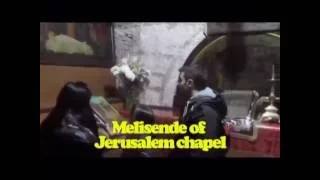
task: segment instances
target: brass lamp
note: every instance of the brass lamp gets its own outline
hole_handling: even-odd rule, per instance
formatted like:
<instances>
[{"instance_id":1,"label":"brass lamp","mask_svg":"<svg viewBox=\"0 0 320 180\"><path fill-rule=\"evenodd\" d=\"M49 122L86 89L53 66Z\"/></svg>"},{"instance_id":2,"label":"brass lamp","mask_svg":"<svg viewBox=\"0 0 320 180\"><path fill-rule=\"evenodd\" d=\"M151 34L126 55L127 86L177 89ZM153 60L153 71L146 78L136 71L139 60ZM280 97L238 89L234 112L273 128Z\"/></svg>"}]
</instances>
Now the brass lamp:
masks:
<instances>
[{"instance_id":1,"label":"brass lamp","mask_svg":"<svg viewBox=\"0 0 320 180\"><path fill-rule=\"evenodd\" d=\"M278 109L274 104L274 103L277 98L275 95L275 84L280 81L280 79L276 79L275 76L275 64L273 64L272 69L272 78L268 81L271 82L271 91L269 96L270 104L265 108L265 112L261 115L260 121L262 122L269 121L275 121L280 123L280 116L278 113Z\"/></svg>"}]
</instances>

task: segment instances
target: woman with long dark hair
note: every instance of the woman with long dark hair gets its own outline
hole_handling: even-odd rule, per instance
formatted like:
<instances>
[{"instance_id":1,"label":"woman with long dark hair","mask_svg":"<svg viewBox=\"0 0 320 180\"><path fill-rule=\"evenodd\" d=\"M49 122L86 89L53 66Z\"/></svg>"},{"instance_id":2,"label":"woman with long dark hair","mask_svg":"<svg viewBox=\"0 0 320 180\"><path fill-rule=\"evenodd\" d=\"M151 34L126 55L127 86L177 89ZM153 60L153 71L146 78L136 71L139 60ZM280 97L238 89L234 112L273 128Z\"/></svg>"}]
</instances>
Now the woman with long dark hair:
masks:
<instances>
[{"instance_id":1,"label":"woman with long dark hair","mask_svg":"<svg viewBox=\"0 0 320 180\"><path fill-rule=\"evenodd\" d=\"M63 156L86 157L102 157L100 150L94 148L94 144L98 139L98 127L90 105L91 92L85 83L81 82L67 82L61 90L57 98L56 106L54 108L45 120L40 128L40 152L42 156Z\"/></svg>"}]
</instances>

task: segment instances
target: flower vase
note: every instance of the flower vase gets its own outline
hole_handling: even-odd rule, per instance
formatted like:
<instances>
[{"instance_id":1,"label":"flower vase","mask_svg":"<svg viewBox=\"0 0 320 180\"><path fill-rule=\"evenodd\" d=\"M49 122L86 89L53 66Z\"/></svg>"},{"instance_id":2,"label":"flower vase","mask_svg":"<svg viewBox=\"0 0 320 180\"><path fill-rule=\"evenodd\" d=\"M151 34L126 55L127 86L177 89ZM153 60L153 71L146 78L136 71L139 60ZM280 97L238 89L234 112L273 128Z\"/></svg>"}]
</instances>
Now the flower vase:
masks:
<instances>
[{"instance_id":1,"label":"flower vase","mask_svg":"<svg viewBox=\"0 0 320 180\"><path fill-rule=\"evenodd\" d=\"M125 107L125 108L130 111L131 111L134 106L140 103L140 102L139 98L140 94L139 92L131 92L131 94L130 92L126 98Z\"/></svg>"}]
</instances>

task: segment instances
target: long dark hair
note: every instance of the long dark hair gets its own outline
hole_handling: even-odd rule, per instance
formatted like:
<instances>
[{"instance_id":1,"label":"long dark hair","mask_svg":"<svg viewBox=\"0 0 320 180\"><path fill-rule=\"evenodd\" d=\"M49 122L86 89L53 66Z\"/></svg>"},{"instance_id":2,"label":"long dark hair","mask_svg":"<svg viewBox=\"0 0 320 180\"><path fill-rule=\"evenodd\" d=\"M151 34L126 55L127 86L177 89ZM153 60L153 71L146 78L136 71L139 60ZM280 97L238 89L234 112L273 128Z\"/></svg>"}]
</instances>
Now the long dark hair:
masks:
<instances>
[{"instance_id":1,"label":"long dark hair","mask_svg":"<svg viewBox=\"0 0 320 180\"><path fill-rule=\"evenodd\" d=\"M98 134L97 125L90 104L90 99L92 95L90 90L87 85L83 82L77 81L79 82L69 82L64 85L60 91L56 101L56 105L45 120L40 128L40 133L45 134L52 132L54 129L59 128L67 121L72 120L76 120L78 124L79 124L89 129L96 135Z\"/></svg>"}]
</instances>

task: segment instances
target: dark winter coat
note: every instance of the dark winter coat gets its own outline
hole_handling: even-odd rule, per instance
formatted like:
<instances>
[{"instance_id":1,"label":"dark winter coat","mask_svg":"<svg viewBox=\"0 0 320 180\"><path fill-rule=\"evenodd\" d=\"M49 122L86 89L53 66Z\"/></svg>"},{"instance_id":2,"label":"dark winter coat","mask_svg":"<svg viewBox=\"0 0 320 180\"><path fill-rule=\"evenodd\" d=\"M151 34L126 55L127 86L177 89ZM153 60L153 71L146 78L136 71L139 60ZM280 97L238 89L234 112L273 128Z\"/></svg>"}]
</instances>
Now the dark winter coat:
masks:
<instances>
[{"instance_id":1,"label":"dark winter coat","mask_svg":"<svg viewBox=\"0 0 320 180\"><path fill-rule=\"evenodd\" d=\"M227 148L229 145L229 137L227 136L222 123L222 121L225 117L227 113L227 107L225 102L222 96L217 91L207 88L204 90L199 92L197 96L191 98L187 103L184 113L180 119L181 123L185 123L188 127L193 124L198 124L199 121L202 120L206 122L206 134L196 134L194 135L190 133L177 137L177 139L183 139L184 136L188 136L192 139L211 139L220 138L222 135L227 137ZM170 155L170 157L225 157L227 152L228 147L226 150L222 150L212 149L207 152L201 150L185 149L175 149Z\"/></svg>"}]
</instances>

